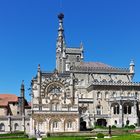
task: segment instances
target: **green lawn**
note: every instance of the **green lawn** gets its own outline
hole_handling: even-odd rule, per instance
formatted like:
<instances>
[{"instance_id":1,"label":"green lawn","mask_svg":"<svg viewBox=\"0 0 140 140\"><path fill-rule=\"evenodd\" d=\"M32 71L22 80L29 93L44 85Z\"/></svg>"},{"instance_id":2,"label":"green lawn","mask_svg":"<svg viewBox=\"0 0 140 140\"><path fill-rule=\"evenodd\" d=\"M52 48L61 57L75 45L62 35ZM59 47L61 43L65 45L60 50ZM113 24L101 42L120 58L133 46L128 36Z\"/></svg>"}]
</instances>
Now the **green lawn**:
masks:
<instances>
[{"instance_id":1,"label":"green lawn","mask_svg":"<svg viewBox=\"0 0 140 140\"><path fill-rule=\"evenodd\" d=\"M49 137L45 139L42 140L93 140L91 137L91 139L86 137ZM111 138L109 140L140 140L140 134L135 134L131 135L125 135ZM102 139L97 139L100 140L104 140ZM105 139L107 140L109 139Z\"/></svg>"},{"instance_id":2,"label":"green lawn","mask_svg":"<svg viewBox=\"0 0 140 140\"><path fill-rule=\"evenodd\" d=\"M115 137L109 139L111 140L140 140L140 134L131 134L130 135L126 135ZM42 139L45 140L94 140L86 137L49 137L47 138ZM0 140L28 140L30 139L25 138L10 138L4 139L6 138L0 138ZM104 140L102 139L97 139L100 140ZM30 140L34 140L35 139L31 139Z\"/></svg>"}]
</instances>

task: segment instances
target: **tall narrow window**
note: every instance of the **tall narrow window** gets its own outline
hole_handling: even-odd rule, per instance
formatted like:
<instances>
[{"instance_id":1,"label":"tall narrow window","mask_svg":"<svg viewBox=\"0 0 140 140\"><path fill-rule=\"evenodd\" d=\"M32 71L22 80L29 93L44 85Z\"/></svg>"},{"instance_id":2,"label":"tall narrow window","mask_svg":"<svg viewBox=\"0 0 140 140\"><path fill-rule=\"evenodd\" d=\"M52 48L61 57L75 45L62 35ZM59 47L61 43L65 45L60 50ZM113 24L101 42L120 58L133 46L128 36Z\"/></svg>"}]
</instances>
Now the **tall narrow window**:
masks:
<instances>
[{"instance_id":1,"label":"tall narrow window","mask_svg":"<svg viewBox=\"0 0 140 140\"><path fill-rule=\"evenodd\" d=\"M97 115L101 115L101 106L97 106L96 111L97 111Z\"/></svg>"},{"instance_id":2,"label":"tall narrow window","mask_svg":"<svg viewBox=\"0 0 140 140\"><path fill-rule=\"evenodd\" d=\"M72 123L73 122L69 121L67 123L67 128L72 128Z\"/></svg>"},{"instance_id":3,"label":"tall narrow window","mask_svg":"<svg viewBox=\"0 0 140 140\"><path fill-rule=\"evenodd\" d=\"M99 91L97 94L97 99L101 99L101 93Z\"/></svg>"},{"instance_id":4,"label":"tall narrow window","mask_svg":"<svg viewBox=\"0 0 140 140\"><path fill-rule=\"evenodd\" d=\"M107 91L105 94L105 99L108 99L109 97L109 95Z\"/></svg>"},{"instance_id":5,"label":"tall narrow window","mask_svg":"<svg viewBox=\"0 0 140 140\"><path fill-rule=\"evenodd\" d=\"M77 62L80 62L80 56L77 56Z\"/></svg>"},{"instance_id":6,"label":"tall narrow window","mask_svg":"<svg viewBox=\"0 0 140 140\"><path fill-rule=\"evenodd\" d=\"M128 114L131 114L131 106L128 106Z\"/></svg>"},{"instance_id":7,"label":"tall narrow window","mask_svg":"<svg viewBox=\"0 0 140 140\"><path fill-rule=\"evenodd\" d=\"M0 131L5 131L5 126L2 122L0 125Z\"/></svg>"},{"instance_id":8,"label":"tall narrow window","mask_svg":"<svg viewBox=\"0 0 140 140\"><path fill-rule=\"evenodd\" d=\"M19 130L19 126L16 122L14 126L16 132L17 131Z\"/></svg>"},{"instance_id":9,"label":"tall narrow window","mask_svg":"<svg viewBox=\"0 0 140 140\"><path fill-rule=\"evenodd\" d=\"M115 105L113 108L114 114L119 114L119 105Z\"/></svg>"},{"instance_id":10,"label":"tall narrow window","mask_svg":"<svg viewBox=\"0 0 140 140\"><path fill-rule=\"evenodd\" d=\"M54 121L53 124L53 128L58 128L58 121Z\"/></svg>"}]
</instances>

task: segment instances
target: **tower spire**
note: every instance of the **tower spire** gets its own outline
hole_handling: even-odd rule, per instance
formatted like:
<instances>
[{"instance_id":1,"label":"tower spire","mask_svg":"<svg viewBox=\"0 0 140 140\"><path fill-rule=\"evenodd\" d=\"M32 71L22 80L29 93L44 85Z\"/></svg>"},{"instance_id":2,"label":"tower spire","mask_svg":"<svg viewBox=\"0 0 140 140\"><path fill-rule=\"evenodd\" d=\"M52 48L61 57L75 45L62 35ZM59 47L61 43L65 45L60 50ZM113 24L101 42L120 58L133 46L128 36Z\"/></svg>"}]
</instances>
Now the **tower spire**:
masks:
<instances>
[{"instance_id":1,"label":"tower spire","mask_svg":"<svg viewBox=\"0 0 140 140\"><path fill-rule=\"evenodd\" d=\"M24 84L24 80L22 80L20 91L21 92L20 95L20 115L24 115L25 114L25 110L24 105L25 107L25 100L24 102L25 98L25 91Z\"/></svg>"},{"instance_id":2,"label":"tower spire","mask_svg":"<svg viewBox=\"0 0 140 140\"><path fill-rule=\"evenodd\" d=\"M63 72L65 69L65 57L66 47L64 33L63 23L64 15L63 13L60 13L58 16L59 21L58 34L56 46L56 68L58 71L59 72Z\"/></svg>"},{"instance_id":3,"label":"tower spire","mask_svg":"<svg viewBox=\"0 0 140 140\"><path fill-rule=\"evenodd\" d=\"M58 15L59 23L58 33L57 44L57 49L58 49L62 52L65 47L65 43L64 34L63 21L64 15L65 14L61 13Z\"/></svg>"}]
</instances>

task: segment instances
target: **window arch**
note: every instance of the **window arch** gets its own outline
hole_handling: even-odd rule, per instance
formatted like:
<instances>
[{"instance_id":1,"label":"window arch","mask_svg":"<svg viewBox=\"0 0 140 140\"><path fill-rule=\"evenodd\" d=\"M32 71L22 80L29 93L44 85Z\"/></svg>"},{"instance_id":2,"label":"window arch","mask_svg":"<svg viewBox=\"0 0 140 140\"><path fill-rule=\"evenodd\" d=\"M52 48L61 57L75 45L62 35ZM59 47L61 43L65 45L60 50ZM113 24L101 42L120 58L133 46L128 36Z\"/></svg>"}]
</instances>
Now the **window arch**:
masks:
<instances>
[{"instance_id":1,"label":"window arch","mask_svg":"<svg viewBox=\"0 0 140 140\"><path fill-rule=\"evenodd\" d=\"M123 113L126 114L131 114L132 112L132 104L130 103L125 103L123 106Z\"/></svg>"},{"instance_id":2,"label":"window arch","mask_svg":"<svg viewBox=\"0 0 140 140\"><path fill-rule=\"evenodd\" d=\"M112 96L115 97L117 97L117 93L115 92L113 92Z\"/></svg>"},{"instance_id":3,"label":"window arch","mask_svg":"<svg viewBox=\"0 0 140 140\"><path fill-rule=\"evenodd\" d=\"M139 93L135 92L135 97L138 98L138 94Z\"/></svg>"},{"instance_id":4,"label":"window arch","mask_svg":"<svg viewBox=\"0 0 140 140\"><path fill-rule=\"evenodd\" d=\"M126 122L126 125L129 125L130 121L128 119Z\"/></svg>"},{"instance_id":5,"label":"window arch","mask_svg":"<svg viewBox=\"0 0 140 140\"><path fill-rule=\"evenodd\" d=\"M105 92L105 99L108 99L109 97L109 93L107 92Z\"/></svg>"},{"instance_id":6,"label":"window arch","mask_svg":"<svg viewBox=\"0 0 140 140\"><path fill-rule=\"evenodd\" d=\"M51 109L49 110L54 111L60 111L61 109L60 108L60 104L58 100L55 100L51 102Z\"/></svg>"},{"instance_id":7,"label":"window arch","mask_svg":"<svg viewBox=\"0 0 140 140\"><path fill-rule=\"evenodd\" d=\"M5 127L4 123L1 123L0 126L0 131L5 131Z\"/></svg>"},{"instance_id":8,"label":"window arch","mask_svg":"<svg viewBox=\"0 0 140 140\"><path fill-rule=\"evenodd\" d=\"M18 123L15 123L14 126L14 130L17 131L19 130L19 126Z\"/></svg>"},{"instance_id":9,"label":"window arch","mask_svg":"<svg viewBox=\"0 0 140 140\"><path fill-rule=\"evenodd\" d=\"M96 108L96 111L97 115L101 115L102 114L101 110L102 112L101 107L99 104Z\"/></svg>"},{"instance_id":10,"label":"window arch","mask_svg":"<svg viewBox=\"0 0 140 140\"><path fill-rule=\"evenodd\" d=\"M122 83L122 80L118 80L117 83Z\"/></svg>"},{"instance_id":11,"label":"window arch","mask_svg":"<svg viewBox=\"0 0 140 140\"><path fill-rule=\"evenodd\" d=\"M128 91L127 96L130 97L131 95L130 91L129 93Z\"/></svg>"},{"instance_id":12,"label":"window arch","mask_svg":"<svg viewBox=\"0 0 140 140\"><path fill-rule=\"evenodd\" d=\"M118 103L113 103L111 106L113 110L112 111L114 112L111 112L115 115L119 114L120 112L120 108Z\"/></svg>"},{"instance_id":13,"label":"window arch","mask_svg":"<svg viewBox=\"0 0 140 140\"><path fill-rule=\"evenodd\" d=\"M116 121L115 119L114 124L117 125L117 120Z\"/></svg>"},{"instance_id":14,"label":"window arch","mask_svg":"<svg viewBox=\"0 0 140 140\"><path fill-rule=\"evenodd\" d=\"M72 128L72 120L71 122L70 120L66 122L66 126L68 129Z\"/></svg>"},{"instance_id":15,"label":"window arch","mask_svg":"<svg viewBox=\"0 0 140 140\"><path fill-rule=\"evenodd\" d=\"M102 96L101 92L97 92L97 99L101 99L102 97Z\"/></svg>"},{"instance_id":16,"label":"window arch","mask_svg":"<svg viewBox=\"0 0 140 140\"><path fill-rule=\"evenodd\" d=\"M54 121L53 122L53 128L58 128L58 121L56 120Z\"/></svg>"},{"instance_id":17,"label":"window arch","mask_svg":"<svg viewBox=\"0 0 140 140\"><path fill-rule=\"evenodd\" d=\"M80 56L79 55L76 57L78 63L79 61L80 63Z\"/></svg>"}]
</instances>

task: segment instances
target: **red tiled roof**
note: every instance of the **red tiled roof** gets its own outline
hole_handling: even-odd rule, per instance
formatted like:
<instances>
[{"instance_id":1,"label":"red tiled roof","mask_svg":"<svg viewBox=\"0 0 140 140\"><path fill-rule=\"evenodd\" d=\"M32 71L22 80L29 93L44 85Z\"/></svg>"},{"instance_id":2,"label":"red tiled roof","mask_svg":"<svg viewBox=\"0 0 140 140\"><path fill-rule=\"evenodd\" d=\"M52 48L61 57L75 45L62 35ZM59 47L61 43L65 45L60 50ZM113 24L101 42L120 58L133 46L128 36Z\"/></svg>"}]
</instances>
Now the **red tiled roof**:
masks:
<instances>
[{"instance_id":1,"label":"red tiled roof","mask_svg":"<svg viewBox=\"0 0 140 140\"><path fill-rule=\"evenodd\" d=\"M85 67L92 67L105 68L110 68L112 67L108 65L100 62L81 62L80 66Z\"/></svg>"},{"instance_id":2,"label":"red tiled roof","mask_svg":"<svg viewBox=\"0 0 140 140\"><path fill-rule=\"evenodd\" d=\"M16 95L12 94L0 94L0 106L7 106L9 102L18 102L18 97Z\"/></svg>"}]
</instances>

